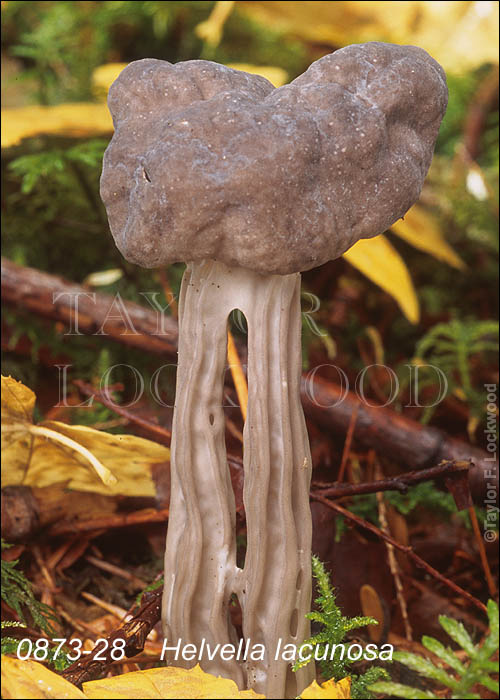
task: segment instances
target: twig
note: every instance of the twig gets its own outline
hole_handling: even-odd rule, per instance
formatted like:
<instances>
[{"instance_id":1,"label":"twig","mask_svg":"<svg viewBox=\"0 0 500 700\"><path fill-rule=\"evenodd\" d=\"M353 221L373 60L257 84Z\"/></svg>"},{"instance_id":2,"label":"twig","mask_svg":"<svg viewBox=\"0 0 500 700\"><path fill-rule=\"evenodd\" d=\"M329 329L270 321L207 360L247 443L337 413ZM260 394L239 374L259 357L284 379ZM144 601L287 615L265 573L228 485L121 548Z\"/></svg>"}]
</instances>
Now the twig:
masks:
<instances>
[{"instance_id":1,"label":"twig","mask_svg":"<svg viewBox=\"0 0 500 700\"><path fill-rule=\"evenodd\" d=\"M81 596L90 602L106 611L115 617L121 622L126 621L131 617L126 610L118 606L109 603L88 592L82 591Z\"/></svg>"},{"instance_id":2,"label":"twig","mask_svg":"<svg viewBox=\"0 0 500 700\"><path fill-rule=\"evenodd\" d=\"M445 598L432 588L432 582L426 583L412 577L410 580L411 585L418 590L421 595L432 596L436 600L436 604L441 605L442 613L460 619L468 624L475 629L479 629L483 634L488 631L489 625L482 619L476 616L474 611L469 612L468 608L458 608L454 605L453 601Z\"/></svg>"},{"instance_id":3,"label":"twig","mask_svg":"<svg viewBox=\"0 0 500 700\"><path fill-rule=\"evenodd\" d=\"M159 425L153 423L126 409L112 401L107 394L96 389L92 385L81 380L74 380L73 383L83 395L95 398L93 399L110 409L117 414L125 418L131 423L143 428L156 441L169 447L171 438L171 431Z\"/></svg>"},{"instance_id":4,"label":"twig","mask_svg":"<svg viewBox=\"0 0 500 700\"><path fill-rule=\"evenodd\" d=\"M67 539L58 549L53 552L47 560L47 568L52 571L60 561L73 546L75 542L79 539L78 536L71 538Z\"/></svg>"},{"instance_id":5,"label":"twig","mask_svg":"<svg viewBox=\"0 0 500 700\"><path fill-rule=\"evenodd\" d=\"M60 588L57 587L53 578L46 565L44 561L38 545L33 545L32 550L33 553L38 566L43 577L48 586L50 591L55 592L59 592Z\"/></svg>"},{"instance_id":6,"label":"twig","mask_svg":"<svg viewBox=\"0 0 500 700\"><path fill-rule=\"evenodd\" d=\"M145 419L113 402L102 392L93 388L92 385L81 380L74 380L73 383L80 391L84 396L93 396L96 401L106 406L116 413L125 417L129 422L138 426L146 432L152 440L165 445L170 446L171 438L171 431L165 428ZM226 422L229 432L242 442L243 438L241 433L230 419L226 417ZM233 466L238 467L242 466L241 458L234 454L228 453L228 459Z\"/></svg>"},{"instance_id":7,"label":"twig","mask_svg":"<svg viewBox=\"0 0 500 700\"><path fill-rule=\"evenodd\" d=\"M116 605L107 602L90 593L83 591L81 594L82 597L103 609L118 619L120 623L129 622L133 615L130 609L128 611ZM158 638L156 630L152 629L147 638L149 642L156 642Z\"/></svg>"},{"instance_id":8,"label":"twig","mask_svg":"<svg viewBox=\"0 0 500 700\"><path fill-rule=\"evenodd\" d=\"M145 509L126 514L106 516L82 521L72 522L65 522L55 523L48 531L48 536L57 536L70 534L74 534L78 532L88 532L96 530L106 530L112 528L125 527L145 523L164 522L168 521L169 509L156 510L150 509Z\"/></svg>"},{"instance_id":9,"label":"twig","mask_svg":"<svg viewBox=\"0 0 500 700\"><path fill-rule=\"evenodd\" d=\"M411 625L408 616L408 611L401 578L399 566L394 551L394 546L386 540L385 544L387 551L389 567L394 580L397 598L404 624L406 640L413 641L413 634ZM378 506L379 519L381 524L381 531L389 535L390 530L387 518L386 504L382 493L378 491L376 495ZM379 476L380 472L380 467L377 462L377 470L376 475Z\"/></svg>"},{"instance_id":10,"label":"twig","mask_svg":"<svg viewBox=\"0 0 500 700\"><path fill-rule=\"evenodd\" d=\"M355 428L360 405L358 404L354 409L351 417L345 441L338 476L338 482L342 482L344 477L345 470L348 460L350 454L351 446Z\"/></svg>"},{"instance_id":11,"label":"twig","mask_svg":"<svg viewBox=\"0 0 500 700\"><path fill-rule=\"evenodd\" d=\"M497 591L486 554L483 538L482 538L474 506L469 506L468 512L478 547L481 561L488 587L489 593L492 598L495 598Z\"/></svg>"},{"instance_id":12,"label":"twig","mask_svg":"<svg viewBox=\"0 0 500 700\"><path fill-rule=\"evenodd\" d=\"M138 577L111 563L97 558L91 555L87 555L85 558L88 562L100 569L129 581L140 589L145 589L149 585Z\"/></svg>"},{"instance_id":13,"label":"twig","mask_svg":"<svg viewBox=\"0 0 500 700\"><path fill-rule=\"evenodd\" d=\"M90 543L91 536L95 536L102 531L96 530L91 533L91 535L76 535L73 539L73 545L63 557L57 565L57 571L62 572L67 568L68 568L84 554Z\"/></svg>"},{"instance_id":14,"label":"twig","mask_svg":"<svg viewBox=\"0 0 500 700\"><path fill-rule=\"evenodd\" d=\"M89 631L86 626L83 622L74 618L62 608L62 606L57 605L56 610L59 616L67 621L71 625L74 630L76 630L82 634L89 634ZM95 639L95 633L92 633Z\"/></svg>"},{"instance_id":15,"label":"twig","mask_svg":"<svg viewBox=\"0 0 500 700\"><path fill-rule=\"evenodd\" d=\"M143 602L137 613L127 622L106 638L108 643L105 649L100 644L87 656L78 660L62 672L63 677L67 680L80 687L84 682L100 678L106 671L113 661L111 654L114 649L114 642L120 639L125 641L124 651L125 657L130 658L135 656L144 649L147 636L160 619L161 609L162 587L161 589L144 593L142 598ZM99 660L94 658L98 654Z\"/></svg>"},{"instance_id":16,"label":"twig","mask_svg":"<svg viewBox=\"0 0 500 700\"><path fill-rule=\"evenodd\" d=\"M487 611L486 606L480 601L472 595L457 585L426 562L414 552L411 546L403 545L382 531L374 525L352 513L338 504L331 501L316 493L312 493L311 498L316 501L335 511L347 519L353 522L357 525L370 531L378 537L391 544L397 549L403 552L417 564L417 566L424 568L429 574L444 584L457 594L465 598L484 613Z\"/></svg>"},{"instance_id":17,"label":"twig","mask_svg":"<svg viewBox=\"0 0 500 700\"><path fill-rule=\"evenodd\" d=\"M304 410L307 416L330 433L333 431L345 434L348 429L354 407L360 405L354 433L356 445L365 448L376 447L378 453L389 457L407 469L422 470L443 460L471 461L472 465L469 474L471 490L477 503L483 503L487 480L484 476L486 472L499 474L494 463L488 461L485 451L454 438L435 428L422 425L388 408L368 406L350 392L315 375L313 382L303 377L302 384Z\"/></svg>"},{"instance_id":18,"label":"twig","mask_svg":"<svg viewBox=\"0 0 500 700\"><path fill-rule=\"evenodd\" d=\"M428 480L434 479L465 470L469 468L469 463L455 460L443 460L439 465L426 469L417 470L398 475L399 476L356 484L337 484L323 488L323 487L314 492L321 496L335 499L365 494L375 493L383 491L395 490L402 493L406 493L409 486Z\"/></svg>"}]
</instances>

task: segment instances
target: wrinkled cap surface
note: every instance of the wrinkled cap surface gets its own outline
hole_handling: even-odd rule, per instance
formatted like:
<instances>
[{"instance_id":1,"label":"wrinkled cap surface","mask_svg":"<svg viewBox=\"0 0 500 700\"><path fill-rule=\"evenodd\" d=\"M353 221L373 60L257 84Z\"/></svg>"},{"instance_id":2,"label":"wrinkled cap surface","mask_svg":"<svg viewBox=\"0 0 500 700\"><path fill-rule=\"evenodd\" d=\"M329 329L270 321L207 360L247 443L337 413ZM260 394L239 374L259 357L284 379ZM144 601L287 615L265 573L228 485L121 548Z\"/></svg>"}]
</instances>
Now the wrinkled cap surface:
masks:
<instances>
[{"instance_id":1,"label":"wrinkled cap surface","mask_svg":"<svg viewBox=\"0 0 500 700\"><path fill-rule=\"evenodd\" d=\"M447 89L444 71L423 49L375 42L349 46L318 60L290 84L276 89L266 79L207 61L195 60L175 64L153 59L138 60L125 68L111 87L108 100L116 131L105 153L100 189L116 244L127 260L145 267L156 267L174 262L212 259L264 273L286 274L310 269L342 254L359 239L378 235L401 217L418 198L429 167L438 130L447 105Z\"/></svg>"}]
</instances>

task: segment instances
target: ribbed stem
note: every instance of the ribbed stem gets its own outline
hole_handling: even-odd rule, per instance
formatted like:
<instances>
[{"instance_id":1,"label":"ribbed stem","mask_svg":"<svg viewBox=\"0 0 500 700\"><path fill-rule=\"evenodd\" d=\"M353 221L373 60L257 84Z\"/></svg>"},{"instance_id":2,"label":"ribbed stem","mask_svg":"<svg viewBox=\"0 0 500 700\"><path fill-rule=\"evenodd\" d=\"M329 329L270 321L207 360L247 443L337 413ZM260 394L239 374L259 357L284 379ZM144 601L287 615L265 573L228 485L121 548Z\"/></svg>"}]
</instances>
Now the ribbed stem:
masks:
<instances>
[{"instance_id":1,"label":"ribbed stem","mask_svg":"<svg viewBox=\"0 0 500 700\"><path fill-rule=\"evenodd\" d=\"M171 451L171 496L165 560L165 586L163 600L163 620L169 647L182 638L182 645L193 644L199 649L203 640L214 649L216 644L237 643L236 633L231 624L228 609L231 593L231 581L236 571L235 516L234 498L226 456L223 404L223 380L226 361L227 325L230 301L224 305L214 263L198 264L187 267L182 283L179 307L179 356ZM218 653L212 662L206 657L200 662L203 668L212 673L232 678L242 687L245 682L243 668L235 661L224 661ZM196 664L173 658L166 657L171 664L190 667Z\"/></svg>"},{"instance_id":2,"label":"ribbed stem","mask_svg":"<svg viewBox=\"0 0 500 700\"><path fill-rule=\"evenodd\" d=\"M283 276L269 276L260 282L260 289L247 313L248 329L248 374L249 392L248 413L244 431L244 465L245 471L244 500L247 519L247 549L242 585L243 634L254 643L262 643L269 652L266 664L248 664L248 685L270 698L296 697L312 679L313 663L295 674L281 658L276 659L276 650L290 644L297 646L309 635L309 624L305 617L311 602L311 521L309 498L311 459L306 428L300 399L301 349L300 274Z\"/></svg>"},{"instance_id":3,"label":"ribbed stem","mask_svg":"<svg viewBox=\"0 0 500 700\"><path fill-rule=\"evenodd\" d=\"M266 653L264 661L224 661L218 653L211 662L205 655L200 664L206 671L235 679L241 689L247 685L271 698L296 697L312 678L312 664L294 675L287 662L275 657L278 645L300 644L310 631L305 616L310 607L311 587L310 557L311 521L308 498L311 467L309 448L299 393L301 362L300 327L300 275L263 276L241 268L229 268L221 263L206 261L188 265L182 284L179 311L179 358L171 456L171 499L165 563L165 588L163 600L164 631L171 647L182 637L182 645L193 643L196 647L238 642L228 614L231 594L236 592L243 611L243 635L253 644L264 644ZM244 570L236 568L235 509L224 441L223 380L227 347L227 318L236 307L247 317L249 401L244 433L245 504L248 539ZM181 658L174 663L191 667L195 662L182 664Z\"/></svg>"}]
</instances>

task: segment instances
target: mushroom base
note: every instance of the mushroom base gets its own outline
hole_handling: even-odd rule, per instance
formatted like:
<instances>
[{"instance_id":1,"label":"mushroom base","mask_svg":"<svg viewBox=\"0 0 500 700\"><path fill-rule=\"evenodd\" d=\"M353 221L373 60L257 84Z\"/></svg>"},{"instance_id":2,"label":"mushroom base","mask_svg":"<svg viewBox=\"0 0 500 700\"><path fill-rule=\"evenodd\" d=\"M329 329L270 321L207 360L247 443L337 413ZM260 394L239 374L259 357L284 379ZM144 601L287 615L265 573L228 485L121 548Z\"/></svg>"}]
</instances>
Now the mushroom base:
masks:
<instances>
[{"instance_id":1,"label":"mushroom base","mask_svg":"<svg viewBox=\"0 0 500 700\"><path fill-rule=\"evenodd\" d=\"M300 398L301 344L300 274L268 276L210 261L189 264L183 278L179 308L179 358L171 453L171 500L165 560L165 583L162 618L168 646L194 644L197 651L194 660L185 660L172 651L166 660L173 665L194 667L201 652L200 666L212 674L233 678L240 688L249 687L269 698L297 697L314 676L314 663L294 673L283 654L287 644L298 648L309 634L309 624L305 617L311 605L311 516L309 504L311 458ZM249 396L244 433L244 501L247 525L247 551L243 569L236 566L235 505L226 454L223 397L226 364L228 316L234 308L244 312L248 326L248 382ZM251 649L262 645L265 658L223 659L223 644L238 646L238 637L230 619L229 608L232 594L237 595L243 614L243 634Z\"/></svg>"}]
</instances>

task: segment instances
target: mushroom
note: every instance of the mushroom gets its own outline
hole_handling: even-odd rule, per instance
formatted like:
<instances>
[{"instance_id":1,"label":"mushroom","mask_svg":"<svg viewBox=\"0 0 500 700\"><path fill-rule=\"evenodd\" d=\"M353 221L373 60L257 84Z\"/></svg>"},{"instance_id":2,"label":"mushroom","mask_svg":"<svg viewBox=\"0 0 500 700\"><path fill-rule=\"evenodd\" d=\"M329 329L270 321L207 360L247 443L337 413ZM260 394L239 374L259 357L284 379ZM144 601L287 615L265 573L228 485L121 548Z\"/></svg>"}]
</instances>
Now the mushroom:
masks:
<instances>
[{"instance_id":1,"label":"mushroom","mask_svg":"<svg viewBox=\"0 0 500 700\"><path fill-rule=\"evenodd\" d=\"M177 665L194 666L201 652L201 667L274 698L297 697L311 679L313 663L294 673L278 651L290 643L298 647L310 631L305 616L311 605L311 520L309 501L311 458L300 398L301 350L300 273L338 257L359 239L376 236L402 217L419 196L448 99L444 70L421 48L374 42L346 47L320 59L290 84L276 89L266 79L200 59L176 64L145 58L126 67L111 87L108 102L116 131L105 153L100 189L116 244L127 260L148 268L186 261L179 306L179 354L171 456L171 501L166 548L163 623L168 646L194 644L198 652L193 659L174 658ZM228 316L234 308L243 311L248 323L248 410L244 428L244 501L247 523L247 550L243 568L236 565L235 507L226 454L223 392ZM241 604L247 659L231 658L221 645L239 643L228 612L234 594Z\"/></svg>"}]
</instances>

